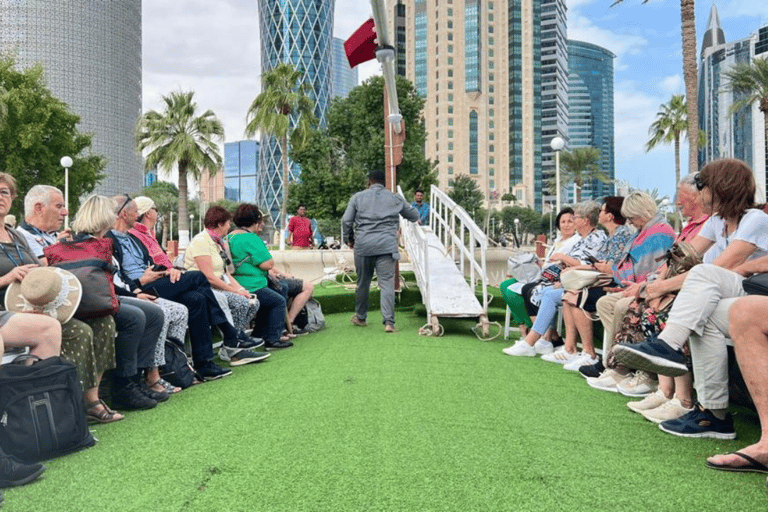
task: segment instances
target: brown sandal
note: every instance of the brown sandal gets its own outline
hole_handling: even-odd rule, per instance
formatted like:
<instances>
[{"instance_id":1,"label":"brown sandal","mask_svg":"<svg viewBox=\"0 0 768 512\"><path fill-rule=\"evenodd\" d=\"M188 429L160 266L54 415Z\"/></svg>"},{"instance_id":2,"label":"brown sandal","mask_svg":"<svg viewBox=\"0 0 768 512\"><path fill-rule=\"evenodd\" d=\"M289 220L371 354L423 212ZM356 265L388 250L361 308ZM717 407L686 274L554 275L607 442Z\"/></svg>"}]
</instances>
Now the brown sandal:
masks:
<instances>
[{"instance_id":1,"label":"brown sandal","mask_svg":"<svg viewBox=\"0 0 768 512\"><path fill-rule=\"evenodd\" d=\"M108 407L102 400L97 400L86 405L87 418L89 423L100 423L102 424L115 422L124 419L124 416ZM100 405L102 409L98 409Z\"/></svg>"}]
</instances>

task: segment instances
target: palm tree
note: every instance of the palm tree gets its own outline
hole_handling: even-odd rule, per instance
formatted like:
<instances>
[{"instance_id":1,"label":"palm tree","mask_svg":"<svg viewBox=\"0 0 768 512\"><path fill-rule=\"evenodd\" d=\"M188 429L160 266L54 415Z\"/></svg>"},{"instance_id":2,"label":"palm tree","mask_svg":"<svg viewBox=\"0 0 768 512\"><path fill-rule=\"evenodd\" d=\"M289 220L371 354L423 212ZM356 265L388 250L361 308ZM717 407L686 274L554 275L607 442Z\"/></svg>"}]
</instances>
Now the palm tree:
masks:
<instances>
[{"instance_id":1,"label":"palm tree","mask_svg":"<svg viewBox=\"0 0 768 512\"><path fill-rule=\"evenodd\" d=\"M568 151L563 151L560 156L561 170L561 183L575 183L577 187L576 194L576 202L580 202L583 184L595 180L607 183L611 181L608 175L602 172L599 167L600 153L598 149L593 147L583 147ZM551 194L555 192L555 177L547 179L547 186Z\"/></svg>"},{"instance_id":2,"label":"palm tree","mask_svg":"<svg viewBox=\"0 0 768 512\"><path fill-rule=\"evenodd\" d=\"M178 211L180 244L184 247L188 240L182 232L189 234L190 229L187 204L188 196L188 173L198 180L202 171L207 171L212 176L222 168L222 158L218 142L224 139L224 131L222 123L210 109L196 117L197 105L193 100L194 92L174 92L161 98L165 104L163 112L151 110L142 115L137 125L136 140L140 151L149 150L145 160L145 169L161 168L170 173L174 165L178 166L179 181L178 186Z\"/></svg>"},{"instance_id":3,"label":"palm tree","mask_svg":"<svg viewBox=\"0 0 768 512\"><path fill-rule=\"evenodd\" d=\"M766 146L766 152L768 156L768 60L757 58L750 63L742 63L735 66L730 70L724 73L728 81L727 88L741 95L741 98L734 103L731 108L731 113L734 114L743 108L751 105L759 100L758 108L764 115L764 127Z\"/></svg>"},{"instance_id":4,"label":"palm tree","mask_svg":"<svg viewBox=\"0 0 768 512\"><path fill-rule=\"evenodd\" d=\"M287 63L281 63L272 70L262 75L262 91L254 100L247 111L245 135L251 138L258 131L277 138L280 144L283 169L281 215L280 224L281 228L280 249L284 248L284 233L286 226L289 171L288 147L301 148L306 142L312 129L317 125L317 119L313 112L315 102L307 95L312 89L311 83L301 83L303 73Z\"/></svg>"},{"instance_id":5,"label":"palm tree","mask_svg":"<svg viewBox=\"0 0 768 512\"><path fill-rule=\"evenodd\" d=\"M701 138L698 133L699 129L698 110L698 86L697 45L695 25L695 0L680 0L681 10L681 27L683 62L683 72L687 102L686 101L687 121L687 130L689 142L689 174L698 171L698 148ZM615 0L612 6L622 2L624 0ZM649 0L642 0L646 4Z\"/></svg>"},{"instance_id":6,"label":"palm tree","mask_svg":"<svg viewBox=\"0 0 768 512\"><path fill-rule=\"evenodd\" d=\"M668 103L662 104L654 122L649 129L650 138L646 145L646 152L650 151L662 143L667 144L674 143L675 165L675 186L680 180L680 137L687 132L686 100L684 95L674 95Z\"/></svg>"}]
</instances>

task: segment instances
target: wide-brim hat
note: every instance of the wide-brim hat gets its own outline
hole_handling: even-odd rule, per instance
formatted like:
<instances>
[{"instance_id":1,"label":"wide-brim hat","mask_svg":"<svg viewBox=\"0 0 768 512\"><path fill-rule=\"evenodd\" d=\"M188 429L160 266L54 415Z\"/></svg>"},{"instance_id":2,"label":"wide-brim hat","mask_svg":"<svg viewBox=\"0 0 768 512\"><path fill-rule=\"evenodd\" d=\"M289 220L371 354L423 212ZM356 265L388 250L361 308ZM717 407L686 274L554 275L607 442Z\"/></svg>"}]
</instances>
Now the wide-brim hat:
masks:
<instances>
[{"instance_id":1,"label":"wide-brim hat","mask_svg":"<svg viewBox=\"0 0 768 512\"><path fill-rule=\"evenodd\" d=\"M40 267L30 270L21 282L15 281L7 288L5 296L5 309L12 312L45 314L59 320L62 324L67 322L72 318L80 303L82 295L82 287L80 282L72 273L57 267Z\"/></svg>"}]
</instances>

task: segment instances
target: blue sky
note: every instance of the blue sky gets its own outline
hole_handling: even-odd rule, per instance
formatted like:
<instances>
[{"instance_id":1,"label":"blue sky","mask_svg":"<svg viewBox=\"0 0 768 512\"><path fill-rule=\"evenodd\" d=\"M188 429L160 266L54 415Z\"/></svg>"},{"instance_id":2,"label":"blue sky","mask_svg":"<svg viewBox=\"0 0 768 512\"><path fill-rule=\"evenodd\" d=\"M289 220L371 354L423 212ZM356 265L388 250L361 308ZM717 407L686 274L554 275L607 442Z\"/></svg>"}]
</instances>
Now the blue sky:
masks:
<instances>
[{"instance_id":1,"label":"blue sky","mask_svg":"<svg viewBox=\"0 0 768 512\"><path fill-rule=\"evenodd\" d=\"M611 7L612 0L568 0L568 37L600 45L615 53L616 176L636 187L648 189L658 188L664 194L674 194L674 155L671 147L662 146L649 153L644 152L648 129L661 105L673 95L683 93L679 2L654 0L642 5L641 0L624 0L621 4ZM224 122L227 141L242 140L247 108L259 91L259 38L256 0L187 0L181 10L176 0L152 0L143 2L143 89L144 109L159 108L160 95L175 90L195 90L199 108L213 110ZM768 3L752 0L731 0L716 2L727 41L746 37L768 21ZM336 0L334 36L345 39L371 15L370 3L365 0ZM696 6L697 41L700 46L712 2L702 2ZM371 62L360 66L361 80L378 73L378 64ZM687 169L687 146L681 148L683 170Z\"/></svg>"}]
</instances>

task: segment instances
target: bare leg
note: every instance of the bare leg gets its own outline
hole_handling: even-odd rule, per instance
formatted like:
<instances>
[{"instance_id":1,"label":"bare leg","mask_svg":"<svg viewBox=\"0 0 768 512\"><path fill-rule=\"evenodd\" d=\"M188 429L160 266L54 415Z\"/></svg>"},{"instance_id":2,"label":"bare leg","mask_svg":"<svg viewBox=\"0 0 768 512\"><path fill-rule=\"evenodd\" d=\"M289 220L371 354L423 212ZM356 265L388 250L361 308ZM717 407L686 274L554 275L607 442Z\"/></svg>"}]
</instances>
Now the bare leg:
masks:
<instances>
[{"instance_id":1,"label":"bare leg","mask_svg":"<svg viewBox=\"0 0 768 512\"><path fill-rule=\"evenodd\" d=\"M308 281L304 281L302 291L294 297L288 312L288 322L292 324L296 317L312 296L314 289L314 285Z\"/></svg>"},{"instance_id":2,"label":"bare leg","mask_svg":"<svg viewBox=\"0 0 768 512\"><path fill-rule=\"evenodd\" d=\"M61 346L61 324L53 318L46 315L25 313L15 313L0 329L0 334L3 338L5 345L11 347L30 347L31 353L42 359L59 355Z\"/></svg>"},{"instance_id":3,"label":"bare leg","mask_svg":"<svg viewBox=\"0 0 768 512\"><path fill-rule=\"evenodd\" d=\"M758 442L739 450L764 464L768 465L768 377L768 317L768 296L748 296L740 299L730 308L729 329L740 368L758 413L761 426L761 437ZM717 455L707 459L710 463L740 466L748 463L737 455Z\"/></svg>"},{"instance_id":4,"label":"bare leg","mask_svg":"<svg viewBox=\"0 0 768 512\"><path fill-rule=\"evenodd\" d=\"M98 394L98 386L88 389L84 390L84 403L87 407L90 404L100 401ZM106 407L103 403L98 405L93 406L91 410L93 410L98 414ZM118 412L114 412L115 416L115 421L119 420L124 418L124 416ZM100 382L103 374L97 374L97 382Z\"/></svg>"},{"instance_id":5,"label":"bare leg","mask_svg":"<svg viewBox=\"0 0 768 512\"><path fill-rule=\"evenodd\" d=\"M689 372L682 376L676 377L674 379L674 392L684 407L689 408L693 407L694 402L693 399L693 382L692 373Z\"/></svg>"},{"instance_id":6,"label":"bare leg","mask_svg":"<svg viewBox=\"0 0 768 512\"><path fill-rule=\"evenodd\" d=\"M566 330L566 336L564 342L564 350L573 355L577 350L577 330L575 318L576 312L573 310L577 309L564 301L562 308L564 322Z\"/></svg>"},{"instance_id":7,"label":"bare leg","mask_svg":"<svg viewBox=\"0 0 768 512\"><path fill-rule=\"evenodd\" d=\"M536 342L537 341L541 338L542 334L536 332L532 327L526 336L525 335L524 341L531 346L534 346Z\"/></svg>"},{"instance_id":8,"label":"bare leg","mask_svg":"<svg viewBox=\"0 0 768 512\"><path fill-rule=\"evenodd\" d=\"M659 374L658 376L659 388L664 394L667 399L672 399L675 393L676 389L676 383L674 378L667 376Z\"/></svg>"},{"instance_id":9,"label":"bare leg","mask_svg":"<svg viewBox=\"0 0 768 512\"><path fill-rule=\"evenodd\" d=\"M582 350L593 358L595 358L596 354L594 346L594 342L593 323L591 319L587 317L583 310L575 308L573 314L575 324L582 342Z\"/></svg>"}]
</instances>

